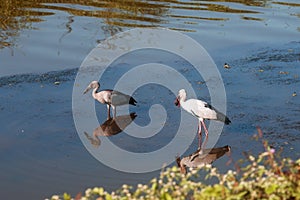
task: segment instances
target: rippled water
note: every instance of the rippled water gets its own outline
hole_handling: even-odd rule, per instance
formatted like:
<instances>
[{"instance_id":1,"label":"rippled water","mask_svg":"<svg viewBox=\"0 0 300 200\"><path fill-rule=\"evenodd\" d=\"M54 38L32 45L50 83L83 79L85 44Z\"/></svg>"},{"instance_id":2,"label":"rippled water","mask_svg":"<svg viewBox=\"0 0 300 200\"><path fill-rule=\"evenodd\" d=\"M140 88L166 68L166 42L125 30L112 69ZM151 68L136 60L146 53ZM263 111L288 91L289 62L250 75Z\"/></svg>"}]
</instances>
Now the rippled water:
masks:
<instances>
[{"instance_id":1,"label":"rippled water","mask_svg":"<svg viewBox=\"0 0 300 200\"><path fill-rule=\"evenodd\" d=\"M300 129L299 112L300 81L299 77L300 57L300 3L296 0L224 0L140 1L136 0L102 1L63 0L59 1L34 1L4 0L0 6L0 149L0 195L7 199L39 199L47 197L54 193L61 193L65 191L75 194L89 187L99 185L111 190L117 188L124 183L133 184L140 182L146 182L159 172L144 174L128 174L113 170L96 161L86 150L77 135L72 116L72 90L74 78L81 63L94 46L112 35L136 27L163 27L180 31L195 39L204 46L213 58L223 78L226 89L229 115L233 123L225 129L217 146L231 145L233 159L240 159L243 151L260 151L262 147L250 139L251 135L256 132L255 126L261 126L271 145L278 149L284 147L284 155L299 157L299 133ZM174 95L165 89L150 84L138 90L140 106L134 109L137 114L135 122L141 125L149 123L148 109L158 101L150 94L166 93L158 99L160 103L169 110L173 117L160 134L148 141L141 141L142 147L122 133L112 136L111 140L120 144L123 148L138 152L160 148L173 137L178 111L173 105ZM199 90L199 98L209 101L209 95L203 80L196 79L182 60L168 56L166 63L180 70ZM138 55L146 61L154 61L150 53ZM225 155L215 164L222 168L227 160ZM121 65L126 67L138 62L128 59ZM230 63L232 69L223 69L224 62ZM105 122L105 111L103 116L99 113L99 122ZM91 127L86 133L90 136L96 127ZM96 109L100 111L105 107L97 104ZM109 87L114 80L108 81L105 86ZM192 147L185 155L196 150ZM197 145L196 139L193 145Z\"/></svg>"},{"instance_id":2,"label":"rippled water","mask_svg":"<svg viewBox=\"0 0 300 200\"><path fill-rule=\"evenodd\" d=\"M1 55L1 76L11 74L31 72L41 72L77 67L92 48L100 41L118 32L127 30L133 27L164 27L185 32L199 41L209 50L242 43L263 42L277 43L298 40L299 36L299 22L300 4L296 1L289 0L283 1L261 0L192 1L139 1L135 0L119 1L36 1L3 1L0 7L2 14L0 28L1 32L0 39Z\"/></svg>"}]
</instances>

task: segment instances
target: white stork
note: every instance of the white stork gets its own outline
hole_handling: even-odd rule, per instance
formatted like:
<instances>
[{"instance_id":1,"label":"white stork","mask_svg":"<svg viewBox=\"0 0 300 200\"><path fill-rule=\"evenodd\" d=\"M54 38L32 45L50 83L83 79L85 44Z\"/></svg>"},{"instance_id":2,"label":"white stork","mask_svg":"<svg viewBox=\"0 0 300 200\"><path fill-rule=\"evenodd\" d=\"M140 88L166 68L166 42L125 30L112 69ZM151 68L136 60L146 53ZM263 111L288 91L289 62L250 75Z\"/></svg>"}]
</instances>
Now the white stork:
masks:
<instances>
[{"instance_id":1,"label":"white stork","mask_svg":"<svg viewBox=\"0 0 300 200\"><path fill-rule=\"evenodd\" d=\"M186 92L184 89L180 89L182 90L179 90L178 95L175 101L175 105L179 107L181 106L182 108L193 115L199 119L198 130L199 143L199 147L200 149L201 141L202 137L201 126L202 125L205 131L206 137L208 137L208 131L204 122L205 119L212 120L217 120L223 122L227 125L227 124L231 123L231 122L227 116L217 110L207 103L203 101L196 99L190 99L186 100L187 94L186 96Z\"/></svg>"},{"instance_id":2,"label":"white stork","mask_svg":"<svg viewBox=\"0 0 300 200\"><path fill-rule=\"evenodd\" d=\"M116 117L116 107L119 106L128 104L136 106L136 100L132 97L128 95L122 93L118 91L108 89L100 91L101 92L96 91L100 88L100 83L97 81L92 81L86 89L85 88L84 94L85 94L91 89L93 89L92 94L93 98L103 104L105 104L107 105L108 113L108 118L110 118L110 107L112 107L114 111L114 117Z\"/></svg>"}]
</instances>

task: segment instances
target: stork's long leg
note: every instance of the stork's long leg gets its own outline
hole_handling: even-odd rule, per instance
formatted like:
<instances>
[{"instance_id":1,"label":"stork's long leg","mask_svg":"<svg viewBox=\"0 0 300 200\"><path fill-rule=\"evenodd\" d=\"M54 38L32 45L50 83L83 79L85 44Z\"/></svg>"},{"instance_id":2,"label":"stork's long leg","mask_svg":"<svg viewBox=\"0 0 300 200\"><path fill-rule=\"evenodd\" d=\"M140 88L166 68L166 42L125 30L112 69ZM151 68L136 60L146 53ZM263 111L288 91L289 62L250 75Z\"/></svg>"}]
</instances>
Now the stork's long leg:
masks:
<instances>
[{"instance_id":1,"label":"stork's long leg","mask_svg":"<svg viewBox=\"0 0 300 200\"><path fill-rule=\"evenodd\" d=\"M201 123L199 120L198 127L198 149L202 148L201 147L202 141L202 132L201 127Z\"/></svg>"},{"instance_id":2,"label":"stork's long leg","mask_svg":"<svg viewBox=\"0 0 300 200\"><path fill-rule=\"evenodd\" d=\"M206 145L208 141L208 137L205 137L204 143L202 144L201 149L203 149L203 151L206 147Z\"/></svg>"},{"instance_id":3,"label":"stork's long leg","mask_svg":"<svg viewBox=\"0 0 300 200\"><path fill-rule=\"evenodd\" d=\"M205 131L206 137L208 137L208 131L204 122L205 121L201 121L202 124Z\"/></svg>"},{"instance_id":4,"label":"stork's long leg","mask_svg":"<svg viewBox=\"0 0 300 200\"><path fill-rule=\"evenodd\" d=\"M110 113L110 107L112 107L108 104L107 103L107 108L108 112L107 115L108 113L107 119L110 119L111 118Z\"/></svg>"},{"instance_id":5,"label":"stork's long leg","mask_svg":"<svg viewBox=\"0 0 300 200\"><path fill-rule=\"evenodd\" d=\"M114 116L112 117L116 118L116 106L113 106L114 114Z\"/></svg>"}]
</instances>

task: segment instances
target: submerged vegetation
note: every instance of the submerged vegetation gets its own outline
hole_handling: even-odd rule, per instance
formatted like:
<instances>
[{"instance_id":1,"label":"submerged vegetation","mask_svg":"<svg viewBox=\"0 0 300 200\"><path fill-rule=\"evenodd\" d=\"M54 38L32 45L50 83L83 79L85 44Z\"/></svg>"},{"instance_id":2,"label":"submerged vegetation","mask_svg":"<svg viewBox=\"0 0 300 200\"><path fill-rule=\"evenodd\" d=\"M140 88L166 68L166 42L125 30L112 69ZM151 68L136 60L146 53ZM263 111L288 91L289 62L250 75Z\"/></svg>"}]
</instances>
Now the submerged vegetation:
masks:
<instances>
[{"instance_id":1,"label":"submerged vegetation","mask_svg":"<svg viewBox=\"0 0 300 200\"><path fill-rule=\"evenodd\" d=\"M269 146L266 140L262 139L262 132L258 127L258 135L254 137L262 141L265 151L256 156L245 154L246 159L235 165L235 170L229 170L225 173L219 172L217 168L207 165L198 169L192 169L185 175L181 173L178 167L174 167L163 170L158 178L154 178L147 185L139 184L135 187L124 185L119 189L112 192L107 192L103 187L96 187L92 189L87 189L84 194L79 194L73 198L69 194L55 195L50 198L52 200L65 199L63 200L78 199L84 200L121 199L127 200L138 199L163 199L167 200L176 199L266 199L300 199L300 159L294 160L287 158L280 158L279 153L276 153L274 149ZM205 183L198 180L202 177L205 179Z\"/></svg>"}]
</instances>

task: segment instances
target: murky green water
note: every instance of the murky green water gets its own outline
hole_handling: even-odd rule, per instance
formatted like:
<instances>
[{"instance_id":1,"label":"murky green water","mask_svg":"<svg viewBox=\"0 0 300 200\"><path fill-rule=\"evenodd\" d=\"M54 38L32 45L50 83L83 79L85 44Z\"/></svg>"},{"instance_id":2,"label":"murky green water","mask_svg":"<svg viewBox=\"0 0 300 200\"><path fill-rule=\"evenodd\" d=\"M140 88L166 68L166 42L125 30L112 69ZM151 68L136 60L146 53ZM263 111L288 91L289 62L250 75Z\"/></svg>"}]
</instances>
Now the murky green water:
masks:
<instances>
[{"instance_id":1,"label":"murky green water","mask_svg":"<svg viewBox=\"0 0 300 200\"><path fill-rule=\"evenodd\" d=\"M67 0L55 1L37 1L3 0L0 5L0 129L0 135L0 195L7 199L39 199L48 197L55 193L69 192L73 194L84 191L86 187L103 186L109 190L116 189L124 183L131 184L146 182L159 172L135 175L115 171L95 160L86 150L77 135L72 116L72 88L77 69L90 51L99 43L114 34L136 27L163 27L183 32L203 45L213 58L223 78L227 94L228 114L233 123L224 130L217 146L231 145L233 159L240 160L243 151L260 151L260 145L250 140L251 135L256 132L256 126L261 126L267 138L276 149L284 148L284 155L299 157L299 138L300 58L300 3L296 0L224 0L140 1L136 0L100 1ZM123 147L135 151L151 150L161 147L172 138L176 120L172 120L165 128L162 135L140 143L129 140L121 133L112 138ZM169 92L155 86L141 88L139 98L140 106L134 109L137 113L136 123L149 124L148 109L157 102L152 93L159 91ZM199 97L209 101L209 95L202 80L195 80L192 72L182 66L182 62L174 59L167 63L182 70L183 74L199 85ZM159 96L159 101L174 115L180 111L173 105L173 95ZM226 156L215 164L222 168L227 160ZM223 69L224 62L230 63L232 69ZM99 113L99 122L105 122L105 116ZM104 106L96 104L96 109L102 111ZM135 61L123 63L129 66ZM193 146L186 155L193 151ZM154 60L150 57L144 60ZM53 84L58 81L58 85Z\"/></svg>"}]
</instances>

